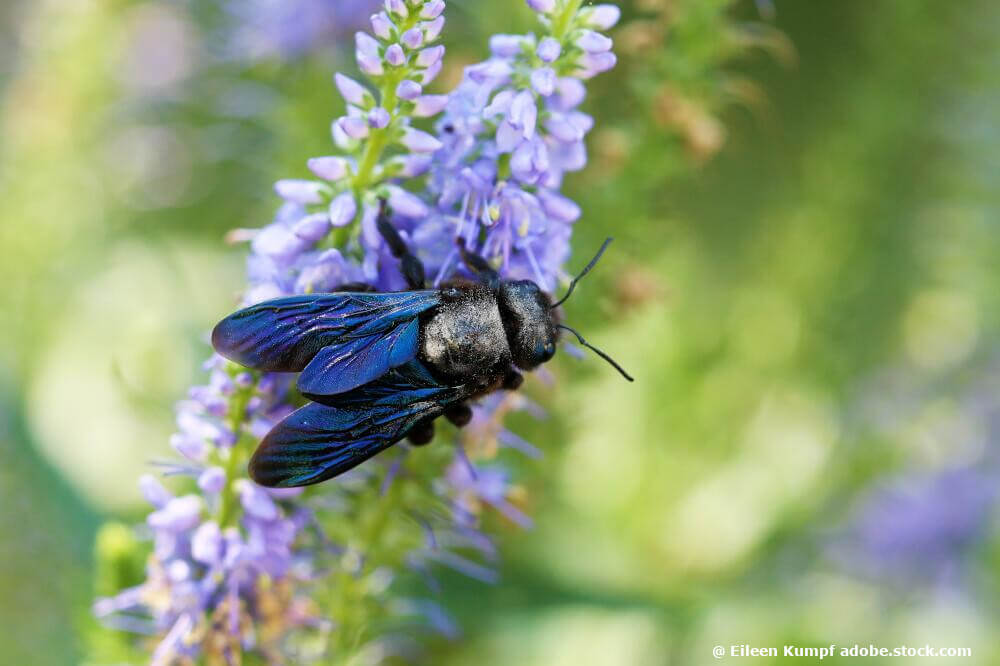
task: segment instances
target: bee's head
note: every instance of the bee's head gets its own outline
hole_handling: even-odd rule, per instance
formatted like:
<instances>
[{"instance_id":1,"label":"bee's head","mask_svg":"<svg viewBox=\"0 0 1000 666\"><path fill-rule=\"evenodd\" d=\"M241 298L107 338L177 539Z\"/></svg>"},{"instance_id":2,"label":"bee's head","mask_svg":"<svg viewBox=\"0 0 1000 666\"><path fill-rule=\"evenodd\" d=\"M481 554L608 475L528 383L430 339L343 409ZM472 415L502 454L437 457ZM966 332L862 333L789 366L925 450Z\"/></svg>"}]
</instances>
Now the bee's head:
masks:
<instances>
[{"instance_id":1,"label":"bee's head","mask_svg":"<svg viewBox=\"0 0 1000 666\"><path fill-rule=\"evenodd\" d=\"M555 353L558 334L556 309L552 308L550 299L534 282L523 280L501 283L498 294L498 302L514 363L521 369L531 370L551 359Z\"/></svg>"},{"instance_id":2,"label":"bee's head","mask_svg":"<svg viewBox=\"0 0 1000 666\"><path fill-rule=\"evenodd\" d=\"M596 264L612 240L608 238L590 262L571 282L566 294L555 303L533 282L525 280L500 283L498 301L514 363L521 369L530 370L551 359L554 355L559 329L565 330L573 334L581 344L595 352L615 368L629 381L633 381L632 377L607 354L590 344L574 329L559 322L558 307L571 296L577 284Z\"/></svg>"}]
</instances>

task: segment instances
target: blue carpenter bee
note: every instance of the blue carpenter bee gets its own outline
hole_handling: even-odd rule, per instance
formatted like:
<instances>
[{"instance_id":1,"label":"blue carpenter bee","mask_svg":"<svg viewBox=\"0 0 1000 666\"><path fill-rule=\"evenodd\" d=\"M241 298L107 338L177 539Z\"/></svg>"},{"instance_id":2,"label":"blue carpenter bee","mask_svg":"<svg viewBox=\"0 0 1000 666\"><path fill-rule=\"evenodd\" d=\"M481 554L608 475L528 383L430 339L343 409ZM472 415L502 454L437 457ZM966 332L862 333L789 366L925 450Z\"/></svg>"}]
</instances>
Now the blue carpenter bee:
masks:
<instances>
[{"instance_id":1,"label":"blue carpenter bee","mask_svg":"<svg viewBox=\"0 0 1000 666\"><path fill-rule=\"evenodd\" d=\"M240 310L221 321L212 332L212 344L221 355L244 366L268 372L301 372L296 386L310 402L278 423L264 438L250 461L249 472L255 482L268 487L294 487L318 483L343 473L404 438L419 446L433 439L433 420L442 415L460 428L473 416L468 401L500 389L515 390L523 380L519 370L531 370L553 358L560 329L569 331L632 381L631 377L607 355L588 344L577 332L559 321L557 308L571 295L578 281L594 266L612 239L607 239L595 257L571 283L565 296L555 304L534 282L501 280L485 259L468 251L461 239L458 243L463 261L479 281L453 280L436 289L425 289L424 268L391 225L384 201L376 225L400 264L410 291L378 294L365 285L347 285L335 292L278 298Z\"/></svg>"}]
</instances>

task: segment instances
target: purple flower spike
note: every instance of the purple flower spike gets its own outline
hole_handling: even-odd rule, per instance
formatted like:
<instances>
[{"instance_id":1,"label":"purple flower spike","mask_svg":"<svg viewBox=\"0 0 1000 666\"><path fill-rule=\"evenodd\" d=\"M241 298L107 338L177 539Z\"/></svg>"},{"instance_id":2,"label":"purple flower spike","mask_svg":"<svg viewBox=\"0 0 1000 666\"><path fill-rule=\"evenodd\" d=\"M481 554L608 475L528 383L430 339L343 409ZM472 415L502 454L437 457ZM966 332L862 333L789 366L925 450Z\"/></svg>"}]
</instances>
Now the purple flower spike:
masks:
<instances>
[{"instance_id":1,"label":"purple flower spike","mask_svg":"<svg viewBox=\"0 0 1000 666\"><path fill-rule=\"evenodd\" d=\"M411 80L407 79L400 82L396 90L396 95L402 99L410 101L413 100L422 94L423 87L418 83Z\"/></svg>"},{"instance_id":2,"label":"purple flower spike","mask_svg":"<svg viewBox=\"0 0 1000 666\"><path fill-rule=\"evenodd\" d=\"M398 44L393 44L386 49L385 56L385 61L390 65L394 67L402 66L406 62L406 57L402 47Z\"/></svg>"},{"instance_id":3,"label":"purple flower spike","mask_svg":"<svg viewBox=\"0 0 1000 666\"><path fill-rule=\"evenodd\" d=\"M381 292L407 288L376 225L378 196L386 196L400 232L437 285L462 271L454 240L458 236L493 265L503 279L531 279L548 291L562 278L580 208L559 191L564 175L586 164L585 139L593 120L576 110L585 95L581 79L613 64L609 39L589 32L618 17L603 5L562 17L558 40L551 14L578 3L531 0L528 5L542 13L541 35L499 36L491 40L491 58L465 69L461 84L447 95L425 95L424 90L443 68L444 47L432 44L444 26L443 0L390 0L371 19L372 34L355 34L356 58L365 78L334 77L348 110L330 126L340 154L310 159L307 166L317 180L281 180L275 188L284 200L270 225L240 234L250 242L246 306L274 298L333 291L347 284L364 283ZM157 636L152 662L294 662L283 648L302 643L301 629L325 639L334 631L365 633L366 647L385 640L371 619L401 620L416 610L447 634L456 631L435 605L407 605L387 587L394 576L412 569L432 578L431 566L445 566L494 583L497 549L480 525L482 514L493 509L518 525L529 526L531 521L512 500L510 475L501 465L472 463L463 450L489 451L495 443L532 455L538 451L502 427L503 414L531 403L499 391L479 403L452 462L432 461L430 473L409 474L411 461L402 454L374 459L326 487L329 493L263 489L248 480L243 463L255 445L299 406L294 373L243 371L216 355L204 367L210 378L177 406L177 431L170 443L190 461L177 469L197 480L197 495L175 497L150 476L140 484L153 509L147 520L154 543L145 582L95 606L105 619L139 622L149 615L145 630ZM364 548L327 541L349 530L359 502L388 478L405 483L425 510L413 524L395 518L383 522ZM343 613L315 592L328 584L330 574L360 598L359 612ZM433 134L413 128L414 119L439 115ZM392 543L422 544L402 553ZM402 555L407 569L392 568ZM444 499L452 512L436 510ZM391 491L384 501L398 502Z\"/></svg>"},{"instance_id":4,"label":"purple flower spike","mask_svg":"<svg viewBox=\"0 0 1000 666\"><path fill-rule=\"evenodd\" d=\"M402 140L403 145L413 152L421 153L434 152L442 147L442 143L437 139L431 135L425 132L411 128L407 128L404 133Z\"/></svg>"},{"instance_id":5,"label":"purple flower spike","mask_svg":"<svg viewBox=\"0 0 1000 666\"><path fill-rule=\"evenodd\" d=\"M331 202L329 209L329 216L330 224L334 227L341 227L351 223L355 218L357 210L357 204L354 196L352 192L343 192L335 197Z\"/></svg>"},{"instance_id":6,"label":"purple flower spike","mask_svg":"<svg viewBox=\"0 0 1000 666\"><path fill-rule=\"evenodd\" d=\"M349 164L347 160L341 157L335 156L310 158L307 162L307 166L313 173L319 177L329 181L337 181L348 175L349 171Z\"/></svg>"}]
</instances>

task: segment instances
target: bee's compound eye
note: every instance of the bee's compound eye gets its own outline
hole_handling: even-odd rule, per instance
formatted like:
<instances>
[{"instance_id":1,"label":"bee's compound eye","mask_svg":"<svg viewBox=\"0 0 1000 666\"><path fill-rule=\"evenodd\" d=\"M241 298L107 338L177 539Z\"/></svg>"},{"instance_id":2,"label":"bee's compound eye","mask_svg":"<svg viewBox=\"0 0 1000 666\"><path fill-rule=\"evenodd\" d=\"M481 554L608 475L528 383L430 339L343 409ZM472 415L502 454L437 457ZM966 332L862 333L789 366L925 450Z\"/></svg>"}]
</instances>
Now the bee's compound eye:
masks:
<instances>
[{"instance_id":1,"label":"bee's compound eye","mask_svg":"<svg viewBox=\"0 0 1000 666\"><path fill-rule=\"evenodd\" d=\"M555 343L550 341L542 345L538 345L535 352L537 363L543 363L548 361L554 356L555 350Z\"/></svg>"}]
</instances>

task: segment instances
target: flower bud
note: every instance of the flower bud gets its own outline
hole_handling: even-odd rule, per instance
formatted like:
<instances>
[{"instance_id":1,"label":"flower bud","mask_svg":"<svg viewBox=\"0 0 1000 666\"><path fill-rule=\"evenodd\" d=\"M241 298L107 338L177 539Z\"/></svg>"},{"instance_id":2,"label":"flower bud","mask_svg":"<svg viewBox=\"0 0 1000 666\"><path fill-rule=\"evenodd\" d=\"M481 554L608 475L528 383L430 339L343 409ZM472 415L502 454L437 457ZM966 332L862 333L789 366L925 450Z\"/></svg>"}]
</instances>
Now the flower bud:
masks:
<instances>
[{"instance_id":1,"label":"flower bud","mask_svg":"<svg viewBox=\"0 0 1000 666\"><path fill-rule=\"evenodd\" d=\"M319 177L329 181L336 181L345 177L349 171L349 164L347 160L342 157L336 156L313 157L307 161L307 166L313 173Z\"/></svg>"},{"instance_id":2,"label":"flower bud","mask_svg":"<svg viewBox=\"0 0 1000 666\"><path fill-rule=\"evenodd\" d=\"M404 146L413 152L421 153L434 152L442 147L441 142L433 136L423 131L408 127L405 131L401 141Z\"/></svg>"},{"instance_id":3,"label":"flower bud","mask_svg":"<svg viewBox=\"0 0 1000 666\"><path fill-rule=\"evenodd\" d=\"M446 107L449 99L447 95L423 95L415 99L415 107L413 113L414 117L430 117L436 115Z\"/></svg>"},{"instance_id":4,"label":"flower bud","mask_svg":"<svg viewBox=\"0 0 1000 666\"><path fill-rule=\"evenodd\" d=\"M385 12L381 12L372 15L370 20L374 34L381 40L387 41L392 38L392 31L395 26L389 17Z\"/></svg>"},{"instance_id":5,"label":"flower bud","mask_svg":"<svg viewBox=\"0 0 1000 666\"><path fill-rule=\"evenodd\" d=\"M401 46L398 43L390 45L386 50L385 55L385 61L393 67L398 67L404 64L406 60L405 54Z\"/></svg>"},{"instance_id":6,"label":"flower bud","mask_svg":"<svg viewBox=\"0 0 1000 666\"><path fill-rule=\"evenodd\" d=\"M419 28L411 28L402 34L399 41L405 46L411 50L419 48L422 44L424 39L424 32Z\"/></svg>"},{"instance_id":7,"label":"flower bud","mask_svg":"<svg viewBox=\"0 0 1000 666\"><path fill-rule=\"evenodd\" d=\"M542 13L549 13L553 11L555 7L555 0L527 0L527 5L534 11Z\"/></svg>"},{"instance_id":8,"label":"flower bud","mask_svg":"<svg viewBox=\"0 0 1000 666\"><path fill-rule=\"evenodd\" d=\"M369 112L367 119L369 126L373 128L380 129L384 128L390 124L391 117L387 110L382 107L376 107Z\"/></svg>"},{"instance_id":9,"label":"flower bud","mask_svg":"<svg viewBox=\"0 0 1000 666\"><path fill-rule=\"evenodd\" d=\"M601 4L583 8L580 12L580 16L584 23L590 27L599 30L607 30L614 26L618 21L620 17L620 10L617 6L609 4Z\"/></svg>"},{"instance_id":10,"label":"flower bud","mask_svg":"<svg viewBox=\"0 0 1000 666\"><path fill-rule=\"evenodd\" d=\"M385 8L390 14L399 18L406 18L409 14L406 4L404 0L385 0Z\"/></svg>"},{"instance_id":11,"label":"flower bud","mask_svg":"<svg viewBox=\"0 0 1000 666\"><path fill-rule=\"evenodd\" d=\"M425 2L419 14L420 18L427 20L436 19L445 10L445 4L444 0L432 0L428 2Z\"/></svg>"},{"instance_id":12,"label":"flower bud","mask_svg":"<svg viewBox=\"0 0 1000 666\"><path fill-rule=\"evenodd\" d=\"M415 99L421 95L422 91L422 86L418 83L412 80L407 79L400 82L396 89L396 95L402 99L410 101Z\"/></svg>"},{"instance_id":13,"label":"flower bud","mask_svg":"<svg viewBox=\"0 0 1000 666\"><path fill-rule=\"evenodd\" d=\"M352 192L343 192L335 197L331 202L329 208L329 218L330 224L334 227L342 227L348 225L354 220L357 209L357 204Z\"/></svg>"},{"instance_id":14,"label":"flower bud","mask_svg":"<svg viewBox=\"0 0 1000 666\"><path fill-rule=\"evenodd\" d=\"M374 98L367 88L355 80L338 73L335 76L335 84L344 100L349 103L357 106L367 108L374 105Z\"/></svg>"},{"instance_id":15,"label":"flower bud","mask_svg":"<svg viewBox=\"0 0 1000 666\"><path fill-rule=\"evenodd\" d=\"M550 63L556 60L561 53L561 46L558 40L551 37L547 37L542 39L537 48L536 53L543 62Z\"/></svg>"}]
</instances>

